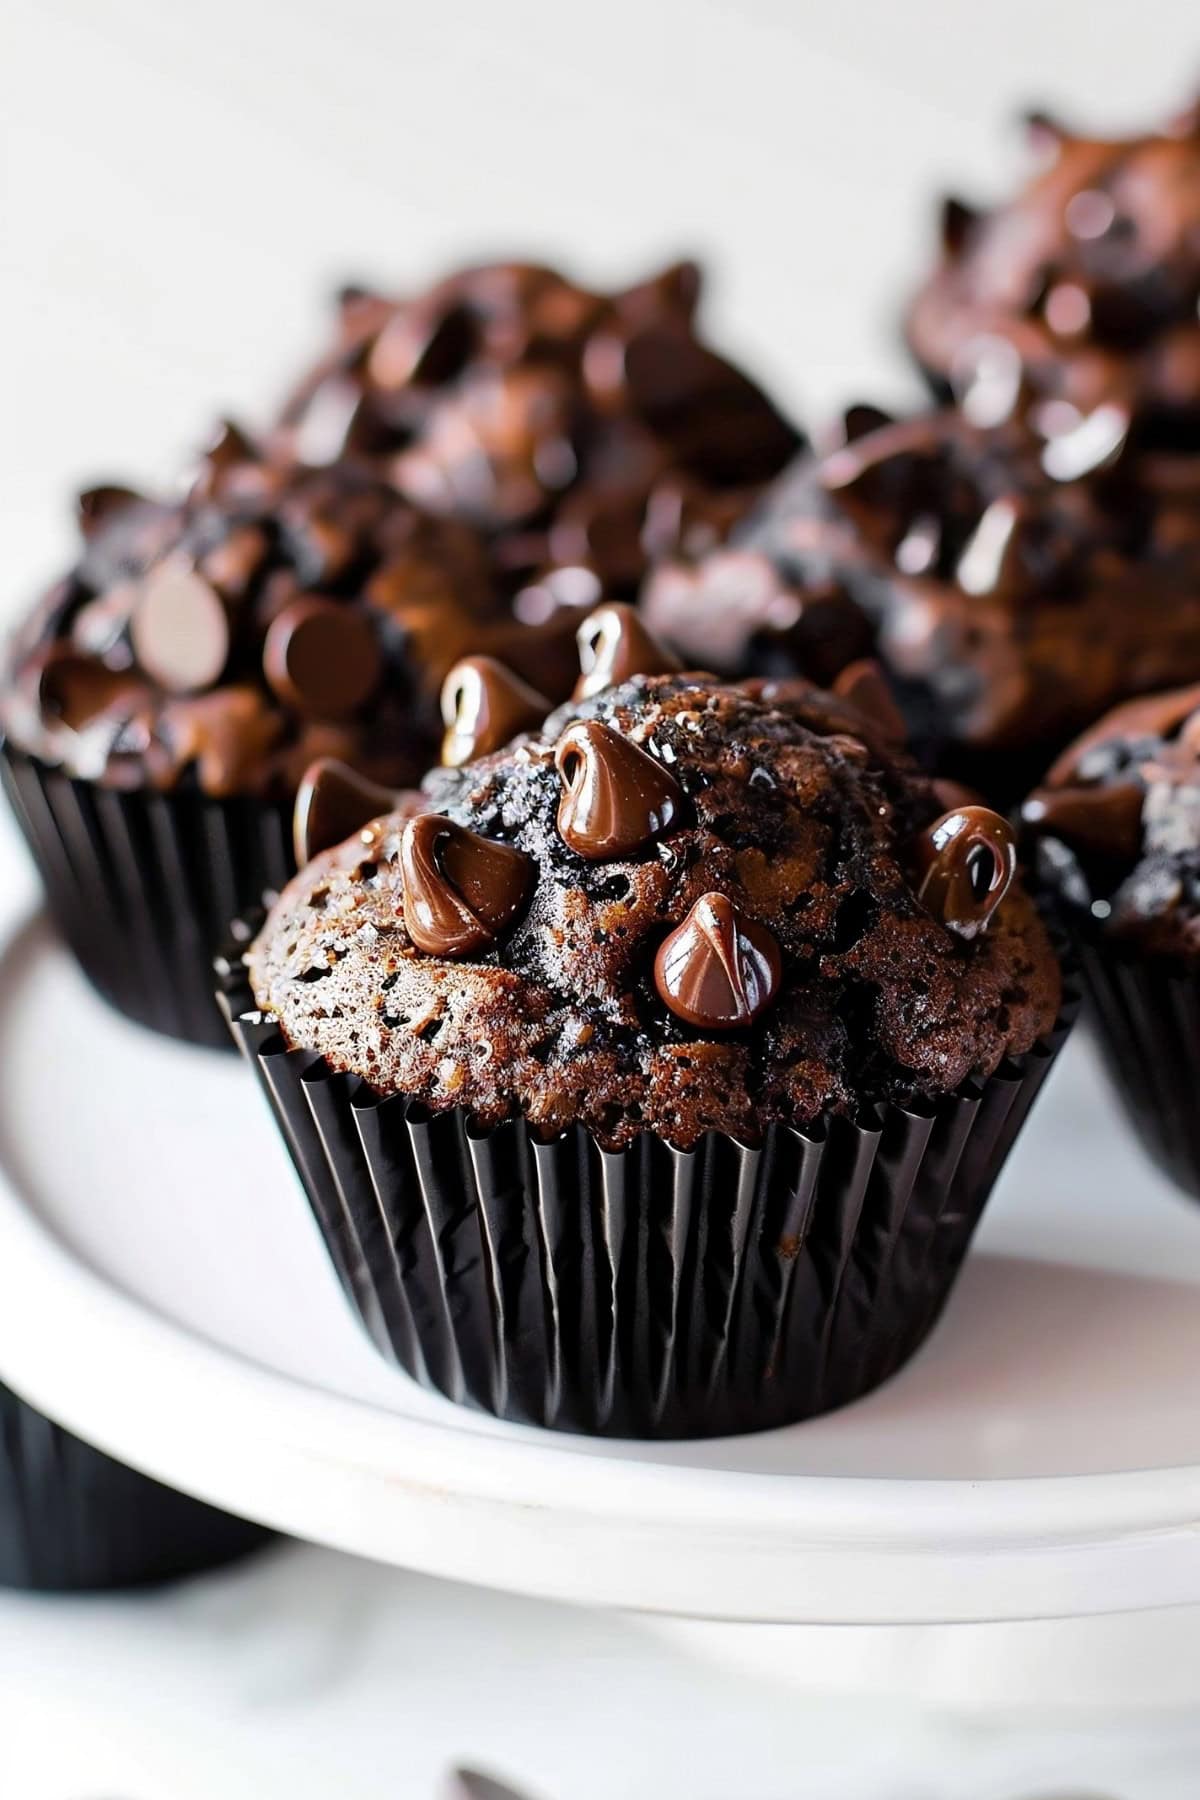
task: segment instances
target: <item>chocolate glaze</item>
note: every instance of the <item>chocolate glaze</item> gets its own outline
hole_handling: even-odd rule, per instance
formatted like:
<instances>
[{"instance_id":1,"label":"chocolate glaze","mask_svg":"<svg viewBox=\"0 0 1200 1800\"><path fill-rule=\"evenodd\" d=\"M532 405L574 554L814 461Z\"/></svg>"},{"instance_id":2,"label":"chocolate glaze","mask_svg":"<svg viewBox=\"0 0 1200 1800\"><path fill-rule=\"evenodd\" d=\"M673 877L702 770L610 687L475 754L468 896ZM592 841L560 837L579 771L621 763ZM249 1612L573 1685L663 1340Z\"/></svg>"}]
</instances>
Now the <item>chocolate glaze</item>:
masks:
<instances>
[{"instance_id":1,"label":"chocolate glaze","mask_svg":"<svg viewBox=\"0 0 1200 1800\"><path fill-rule=\"evenodd\" d=\"M1090 926L1142 953L1200 965L1200 684L1136 700L1114 710L1060 757L1022 808L1023 825L1041 851L1039 862L1046 879L1076 907L1090 913Z\"/></svg>"},{"instance_id":2,"label":"chocolate glaze","mask_svg":"<svg viewBox=\"0 0 1200 1800\"><path fill-rule=\"evenodd\" d=\"M460 827L438 813L424 812L410 819L401 838L399 855L403 914L408 934L418 949L435 956L458 958L488 947L518 915L524 903L533 874L531 860L520 851Z\"/></svg>"},{"instance_id":3,"label":"chocolate glaze","mask_svg":"<svg viewBox=\"0 0 1200 1800\"><path fill-rule=\"evenodd\" d=\"M562 779L563 791L556 818L561 839L575 852L591 861L635 854L678 819L684 797L677 781L655 758L604 723L590 720L571 724L554 745L554 763Z\"/></svg>"},{"instance_id":4,"label":"chocolate glaze","mask_svg":"<svg viewBox=\"0 0 1200 1800\"><path fill-rule=\"evenodd\" d=\"M672 1013L701 1030L725 1030L746 1027L773 1001L781 981L782 961L778 944L766 927L749 917L723 893L707 893L697 900L683 922L664 940L655 957L654 974L657 991Z\"/></svg>"},{"instance_id":5,"label":"chocolate glaze","mask_svg":"<svg viewBox=\"0 0 1200 1800\"><path fill-rule=\"evenodd\" d=\"M454 767L502 747L521 732L540 724L551 707L548 700L493 657L474 656L461 659L447 675L441 694L442 717L446 728L442 743L442 763Z\"/></svg>"},{"instance_id":6,"label":"chocolate glaze","mask_svg":"<svg viewBox=\"0 0 1200 1800\"><path fill-rule=\"evenodd\" d=\"M1132 421L1140 443L1200 449L1200 111L1198 107L1157 132L1118 141L1080 136L1039 113L1029 123L1038 171L1014 197L988 213L955 201L945 203L942 224L943 259L914 301L907 320L908 343L940 392L955 387L964 405L981 424L1018 410L1072 409L1081 417L1111 403Z\"/></svg>"}]
</instances>

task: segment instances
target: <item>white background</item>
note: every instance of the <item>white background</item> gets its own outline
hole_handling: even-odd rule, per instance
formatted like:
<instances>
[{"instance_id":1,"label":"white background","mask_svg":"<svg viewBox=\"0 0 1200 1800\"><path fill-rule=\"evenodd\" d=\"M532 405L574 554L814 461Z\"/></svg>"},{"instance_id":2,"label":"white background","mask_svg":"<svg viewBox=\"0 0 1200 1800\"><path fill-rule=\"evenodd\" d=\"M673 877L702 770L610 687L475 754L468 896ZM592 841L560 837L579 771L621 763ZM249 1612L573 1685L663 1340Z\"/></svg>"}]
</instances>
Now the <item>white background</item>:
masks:
<instances>
[{"instance_id":1,"label":"white background","mask_svg":"<svg viewBox=\"0 0 1200 1800\"><path fill-rule=\"evenodd\" d=\"M17 609L66 554L70 490L106 477L153 481L176 470L218 411L260 416L322 332L321 297L345 275L415 284L452 259L495 252L559 258L590 280L622 282L656 261L695 250L712 261L708 326L811 420L847 396L899 399L914 390L894 333L899 295L932 246L935 191L998 192L1019 161L1016 109L1043 100L1078 118L1128 125L1181 103L1200 76L1200 29L1186 1L1022 0L987 8L962 0L872 0L816 6L787 0L471 0L274 0L0 0L0 544L0 610ZM325 1553L288 1551L250 1571L152 1599L72 1604L0 1601L0 1795L4 1800L421 1799L456 1746L570 1796L844 1796L859 1800L996 1800L1054 1786L1150 1800L1200 1793L1187 1721L1166 1718L1152 1731L1036 1721L998 1733L896 1711L802 1705L778 1690L701 1672L624 1625L378 1573ZM5 826L0 880L15 864Z\"/></svg>"}]
</instances>

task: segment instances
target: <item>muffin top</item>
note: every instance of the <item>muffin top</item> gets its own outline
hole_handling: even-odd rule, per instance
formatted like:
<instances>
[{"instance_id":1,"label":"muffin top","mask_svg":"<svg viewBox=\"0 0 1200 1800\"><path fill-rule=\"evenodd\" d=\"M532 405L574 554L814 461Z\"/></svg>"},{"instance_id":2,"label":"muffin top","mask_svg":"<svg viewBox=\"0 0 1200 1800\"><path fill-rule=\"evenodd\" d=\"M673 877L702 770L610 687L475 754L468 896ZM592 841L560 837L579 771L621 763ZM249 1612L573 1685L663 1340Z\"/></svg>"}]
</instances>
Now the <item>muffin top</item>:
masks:
<instances>
[{"instance_id":1,"label":"muffin top","mask_svg":"<svg viewBox=\"0 0 1200 1800\"><path fill-rule=\"evenodd\" d=\"M869 407L847 414L847 441L823 458L806 458L778 483L763 506L735 535L739 548L761 551L794 584L836 583L855 599L876 627L878 648L918 738L975 750L1036 752L1043 767L1072 735L1118 700L1200 670L1200 459L1134 453L1119 409L1102 407L1069 432L1044 440L1018 420L984 429L953 409L893 422Z\"/></svg>"},{"instance_id":2,"label":"muffin top","mask_svg":"<svg viewBox=\"0 0 1200 1800\"><path fill-rule=\"evenodd\" d=\"M1114 710L1061 756L1023 808L1024 823L1040 840L1039 862L1052 885L1072 904L1088 911L1095 927L1111 942L1124 944L1137 953L1200 963L1200 684L1130 702Z\"/></svg>"},{"instance_id":3,"label":"muffin top","mask_svg":"<svg viewBox=\"0 0 1200 1800\"><path fill-rule=\"evenodd\" d=\"M570 688L575 650L567 627L521 627L495 587L484 542L465 524L429 515L362 468L288 469L267 458L235 427L224 426L203 461L181 500L148 500L117 487L94 490L80 498L81 553L72 571L49 592L15 640L0 713L13 744L76 776L120 787L195 785L212 796L250 793L289 799L314 755L335 755L376 779L394 784L418 779L435 751L438 691L447 669L465 650L495 650L560 696Z\"/></svg>"},{"instance_id":4,"label":"muffin top","mask_svg":"<svg viewBox=\"0 0 1200 1800\"><path fill-rule=\"evenodd\" d=\"M548 1135L581 1120L605 1147L624 1148L644 1129L686 1148L712 1128L755 1142L772 1120L806 1124L828 1108L860 1117L877 1101L926 1105L1028 1048L1053 1024L1060 996L1059 972L1042 923L1017 883L1010 829L987 809L953 806L884 743L888 733L852 704L800 682L723 685L707 674L637 676L564 707L504 751L428 776L422 793L314 860L284 891L247 958L258 1005L279 1019L284 1037L386 1092L404 1092L435 1110L461 1104L486 1125L517 1113Z\"/></svg>"},{"instance_id":5,"label":"muffin top","mask_svg":"<svg viewBox=\"0 0 1200 1800\"><path fill-rule=\"evenodd\" d=\"M1031 180L1009 201L986 213L952 199L943 203L942 261L915 299L906 322L909 342L920 363L939 383L955 386L967 405L987 404L997 378L1024 381L1024 401L1035 409L1067 407L1085 415L1104 403L1116 403L1135 421L1141 441L1166 447L1200 447L1200 106L1195 106L1159 132L1115 141L1078 136L1039 113L1030 119L1030 134L1041 165Z\"/></svg>"},{"instance_id":6,"label":"muffin top","mask_svg":"<svg viewBox=\"0 0 1200 1800\"><path fill-rule=\"evenodd\" d=\"M538 623L555 607L632 596L649 557L717 542L764 482L779 471L800 446L800 435L754 382L699 339L694 319L702 277L694 262L672 265L639 285L609 295L586 290L549 267L506 262L458 271L410 299L389 298L357 288L344 291L334 342L285 404L274 443L284 454L308 464L360 459L424 509L469 521L487 536L493 561L518 599L519 614Z\"/></svg>"}]
</instances>

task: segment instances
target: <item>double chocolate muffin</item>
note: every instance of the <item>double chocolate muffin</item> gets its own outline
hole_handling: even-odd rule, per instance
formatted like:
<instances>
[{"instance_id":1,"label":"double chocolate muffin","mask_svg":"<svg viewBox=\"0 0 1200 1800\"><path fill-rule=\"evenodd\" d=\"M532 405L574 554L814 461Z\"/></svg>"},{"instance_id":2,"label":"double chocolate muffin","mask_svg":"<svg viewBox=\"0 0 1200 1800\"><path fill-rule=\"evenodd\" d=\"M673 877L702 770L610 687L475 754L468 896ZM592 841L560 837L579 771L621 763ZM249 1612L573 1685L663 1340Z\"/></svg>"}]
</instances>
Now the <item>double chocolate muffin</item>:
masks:
<instances>
[{"instance_id":1,"label":"double chocolate muffin","mask_svg":"<svg viewBox=\"0 0 1200 1800\"><path fill-rule=\"evenodd\" d=\"M346 1284L381 1347L443 1391L510 1416L581 1429L655 1435L706 1434L785 1422L848 1400L890 1373L924 1336L947 1291L983 1202L1043 1071L1061 1002L1060 972L1041 920L1017 882L1011 830L983 807L951 805L889 745L894 723L800 682L723 685L710 675L641 675L574 701L506 749L428 777L422 793L317 857L286 889L245 958L251 989L231 999L243 1045L259 1065Z\"/></svg>"},{"instance_id":2,"label":"double chocolate muffin","mask_svg":"<svg viewBox=\"0 0 1200 1800\"><path fill-rule=\"evenodd\" d=\"M1126 704L1112 712L1060 758L1024 806L1024 823L1038 845L1039 873L1077 939L1102 1046L1123 1103L1149 1152L1193 1197L1200 1199L1200 856L1200 684Z\"/></svg>"},{"instance_id":3,"label":"double chocolate muffin","mask_svg":"<svg viewBox=\"0 0 1200 1800\"><path fill-rule=\"evenodd\" d=\"M1 706L6 786L39 864L57 920L99 989L131 1016L197 1042L228 1043L211 998L210 962L233 916L290 875L291 810L301 774L316 755L336 756L370 779L394 784L418 779L436 752L439 690L448 667L467 650L496 651L562 695L572 680L574 645L567 623L541 629L519 625L492 579L486 547L469 526L423 512L368 471L348 464L308 471L269 461L236 428L224 427L180 501L148 500L114 487L86 494L81 501L82 554L17 636Z\"/></svg>"},{"instance_id":4,"label":"double chocolate muffin","mask_svg":"<svg viewBox=\"0 0 1200 1800\"><path fill-rule=\"evenodd\" d=\"M1020 386L1021 403L1036 414L1077 419L1112 404L1128 417L1140 445L1200 451L1200 106L1194 106L1158 132L1115 141L1079 136L1039 113L1030 119L1030 133L1041 167L1012 199L988 212L948 199L942 213L943 260L914 300L906 322L909 345L940 395L956 390L967 409L992 409L996 387Z\"/></svg>"},{"instance_id":5,"label":"double chocolate muffin","mask_svg":"<svg viewBox=\"0 0 1200 1800\"><path fill-rule=\"evenodd\" d=\"M649 558L683 547L694 553L718 541L764 483L780 471L801 445L800 435L756 384L698 337L695 318L702 273L685 261L616 294L588 291L549 267L505 262L459 271L412 298L396 300L357 288L343 292L335 343L297 386L283 411L274 442L281 454L311 465L350 460L366 464L420 506L440 515L467 520L485 536L498 577L517 598L518 614L539 623L560 605L588 608L601 598L632 598Z\"/></svg>"},{"instance_id":6,"label":"double chocolate muffin","mask_svg":"<svg viewBox=\"0 0 1200 1800\"><path fill-rule=\"evenodd\" d=\"M954 409L893 422L870 408L851 409L844 443L825 456L803 459L735 535L736 550L766 561L800 601L800 620L814 595L817 612L844 629L849 600L870 620L876 647L918 747L938 771L970 783L1005 805L1026 791L1070 738L1115 702L1200 672L1200 459L1136 453L1119 409L1102 407L1066 434L1044 439L1019 417L985 428ZM673 571L652 576L644 602L648 623L671 637L687 604ZM771 650L777 661L787 645L776 635ZM753 602L741 604L744 616L757 616Z\"/></svg>"}]
</instances>

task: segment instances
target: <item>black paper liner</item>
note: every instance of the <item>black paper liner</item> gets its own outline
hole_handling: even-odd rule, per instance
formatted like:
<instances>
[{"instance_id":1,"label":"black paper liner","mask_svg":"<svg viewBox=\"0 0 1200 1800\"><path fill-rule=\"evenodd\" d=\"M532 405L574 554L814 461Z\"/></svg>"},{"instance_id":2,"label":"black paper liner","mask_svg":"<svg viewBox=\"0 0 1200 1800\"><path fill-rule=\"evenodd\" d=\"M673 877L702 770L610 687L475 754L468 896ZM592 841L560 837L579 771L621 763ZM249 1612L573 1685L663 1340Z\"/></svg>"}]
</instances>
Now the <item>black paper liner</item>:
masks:
<instances>
[{"instance_id":1,"label":"black paper liner","mask_svg":"<svg viewBox=\"0 0 1200 1800\"><path fill-rule=\"evenodd\" d=\"M212 960L228 936L230 918L260 903L264 891L281 887L294 871L290 808L244 796L219 801L192 791L119 791L70 777L5 743L0 746L0 778L42 878L52 918L95 988L123 1014L165 1035L227 1051L229 1033L212 996Z\"/></svg>"},{"instance_id":2,"label":"black paper liner","mask_svg":"<svg viewBox=\"0 0 1200 1800\"><path fill-rule=\"evenodd\" d=\"M518 1120L484 1131L461 1108L434 1115L404 1096L382 1096L310 1052L288 1050L276 1021L257 1012L237 955L221 964L221 1001L235 1039L255 1071L296 1166L344 1292L378 1349L428 1388L507 1419L573 1431L640 1438L714 1436L785 1425L843 1405L880 1384L913 1354L938 1317L995 1180L1074 1018L1073 998L1047 1042L926 1112L888 1105L867 1122L829 1116L807 1130L772 1125L759 1149L714 1132L686 1153L647 1133L624 1153L606 1152L579 1126L547 1144Z\"/></svg>"},{"instance_id":3,"label":"black paper liner","mask_svg":"<svg viewBox=\"0 0 1200 1800\"><path fill-rule=\"evenodd\" d=\"M272 1534L261 1526L237 1519L137 1473L72 1436L0 1385L0 1586L47 1591L97 1590L156 1583L223 1564L267 1542Z\"/></svg>"},{"instance_id":4,"label":"black paper liner","mask_svg":"<svg viewBox=\"0 0 1200 1800\"><path fill-rule=\"evenodd\" d=\"M1141 958L1080 928L1075 941L1090 1016L1104 1063L1130 1124L1152 1160L1193 1199L1200 1200L1200 974L1161 958Z\"/></svg>"}]
</instances>

